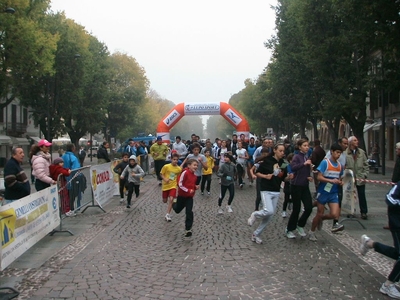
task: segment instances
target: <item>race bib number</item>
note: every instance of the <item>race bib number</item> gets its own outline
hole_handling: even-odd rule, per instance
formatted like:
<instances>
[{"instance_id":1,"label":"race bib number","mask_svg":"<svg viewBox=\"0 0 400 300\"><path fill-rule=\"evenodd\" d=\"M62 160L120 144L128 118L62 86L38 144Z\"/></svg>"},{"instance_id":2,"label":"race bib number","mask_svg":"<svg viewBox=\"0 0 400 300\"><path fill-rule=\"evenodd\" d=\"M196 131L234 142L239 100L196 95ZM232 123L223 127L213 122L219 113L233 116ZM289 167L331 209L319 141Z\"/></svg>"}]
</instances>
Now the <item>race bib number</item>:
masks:
<instances>
[{"instance_id":1,"label":"race bib number","mask_svg":"<svg viewBox=\"0 0 400 300\"><path fill-rule=\"evenodd\" d=\"M169 179L171 180L175 180L176 176L174 173L170 173Z\"/></svg>"},{"instance_id":2,"label":"race bib number","mask_svg":"<svg viewBox=\"0 0 400 300\"><path fill-rule=\"evenodd\" d=\"M231 176L227 176L226 179L228 180L232 180L232 177Z\"/></svg>"},{"instance_id":3,"label":"race bib number","mask_svg":"<svg viewBox=\"0 0 400 300\"><path fill-rule=\"evenodd\" d=\"M333 186L333 184L329 183L327 183L324 189L324 191L328 192L328 194L331 190Z\"/></svg>"}]
</instances>

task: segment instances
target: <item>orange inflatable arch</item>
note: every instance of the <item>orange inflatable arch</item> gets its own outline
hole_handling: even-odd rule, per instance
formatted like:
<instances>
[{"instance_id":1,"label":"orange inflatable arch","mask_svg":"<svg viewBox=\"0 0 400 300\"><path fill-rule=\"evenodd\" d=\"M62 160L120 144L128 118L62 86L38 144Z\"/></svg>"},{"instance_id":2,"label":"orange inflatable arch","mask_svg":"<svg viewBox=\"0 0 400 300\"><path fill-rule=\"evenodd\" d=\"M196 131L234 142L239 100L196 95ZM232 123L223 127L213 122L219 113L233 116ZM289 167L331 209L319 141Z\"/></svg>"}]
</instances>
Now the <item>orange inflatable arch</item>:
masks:
<instances>
[{"instance_id":1,"label":"orange inflatable arch","mask_svg":"<svg viewBox=\"0 0 400 300\"><path fill-rule=\"evenodd\" d=\"M244 133L247 142L249 138L249 133L250 129L247 120L242 116L229 104L224 102L213 104L190 104L180 103L170 110L159 123L157 127L157 136L161 136L164 143L170 143L170 131L179 120L184 116L191 115L217 115L219 114L225 118L229 123L235 127L238 136Z\"/></svg>"}]
</instances>

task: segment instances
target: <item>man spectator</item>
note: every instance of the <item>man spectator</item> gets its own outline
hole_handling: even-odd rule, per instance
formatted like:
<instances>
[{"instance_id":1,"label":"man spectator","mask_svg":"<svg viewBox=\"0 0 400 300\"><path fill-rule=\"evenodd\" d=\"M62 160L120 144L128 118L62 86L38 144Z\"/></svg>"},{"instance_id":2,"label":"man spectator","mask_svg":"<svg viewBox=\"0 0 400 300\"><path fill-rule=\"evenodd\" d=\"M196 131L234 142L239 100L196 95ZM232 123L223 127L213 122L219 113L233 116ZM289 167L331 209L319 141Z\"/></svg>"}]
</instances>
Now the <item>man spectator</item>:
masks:
<instances>
[{"instance_id":1,"label":"man spectator","mask_svg":"<svg viewBox=\"0 0 400 300\"><path fill-rule=\"evenodd\" d=\"M162 142L162 137L158 136L156 141L157 142L152 145L150 149L150 153L152 156L154 160L154 166L157 178L159 182L159 185L161 185L162 177L160 176L160 172L165 163L167 154L168 154L169 150L168 146Z\"/></svg>"},{"instance_id":2,"label":"man spectator","mask_svg":"<svg viewBox=\"0 0 400 300\"><path fill-rule=\"evenodd\" d=\"M20 146L12 149L12 156L5 165L4 170L4 179L5 191L4 196L5 200L5 204L7 204L27 196L30 195L30 184L28 179L21 165L23 161L25 155L23 150Z\"/></svg>"},{"instance_id":3,"label":"man spectator","mask_svg":"<svg viewBox=\"0 0 400 300\"><path fill-rule=\"evenodd\" d=\"M346 169L352 170L354 175L359 199L359 203L361 218L365 220L369 217L367 217L368 210L365 192L365 182L356 179L366 179L369 173L369 166L367 156L364 150L358 148L358 140L354 135L348 138L349 146L346 152Z\"/></svg>"},{"instance_id":4,"label":"man spectator","mask_svg":"<svg viewBox=\"0 0 400 300\"><path fill-rule=\"evenodd\" d=\"M108 153L109 143L105 141L104 141L102 145L101 144L97 152L98 164L103 164L109 162L110 162L110 157L109 159Z\"/></svg>"},{"instance_id":5,"label":"man spectator","mask_svg":"<svg viewBox=\"0 0 400 300\"><path fill-rule=\"evenodd\" d=\"M128 140L128 145L125 147L124 152L124 153L128 153L130 157L132 155L133 155L137 156L135 144L133 140L131 139Z\"/></svg>"},{"instance_id":6,"label":"man spectator","mask_svg":"<svg viewBox=\"0 0 400 300\"><path fill-rule=\"evenodd\" d=\"M261 152L263 148L268 149L268 153L270 153L272 150L273 144L273 140L270 138L265 138L262 143L262 145L258 147L255 151L253 155L253 160L255 161L257 157L261 156Z\"/></svg>"},{"instance_id":7,"label":"man spectator","mask_svg":"<svg viewBox=\"0 0 400 300\"><path fill-rule=\"evenodd\" d=\"M81 146L78 154L80 165L82 168L83 166L86 155L86 152L83 146Z\"/></svg>"},{"instance_id":8,"label":"man spectator","mask_svg":"<svg viewBox=\"0 0 400 300\"><path fill-rule=\"evenodd\" d=\"M180 136L176 136L176 142L172 144L172 149L176 151L179 156L179 160L183 160L182 161L185 159L188 152L188 151L185 145L182 143L181 138Z\"/></svg>"}]
</instances>

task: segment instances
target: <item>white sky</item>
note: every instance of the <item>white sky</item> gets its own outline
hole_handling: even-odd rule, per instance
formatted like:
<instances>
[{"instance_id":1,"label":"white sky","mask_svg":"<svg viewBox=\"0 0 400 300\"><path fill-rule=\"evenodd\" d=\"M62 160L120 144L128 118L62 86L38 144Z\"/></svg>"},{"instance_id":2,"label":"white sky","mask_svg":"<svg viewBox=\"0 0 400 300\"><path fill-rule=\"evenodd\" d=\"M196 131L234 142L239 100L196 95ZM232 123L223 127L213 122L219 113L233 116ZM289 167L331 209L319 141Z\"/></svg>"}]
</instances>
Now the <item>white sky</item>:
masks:
<instances>
[{"instance_id":1,"label":"white sky","mask_svg":"<svg viewBox=\"0 0 400 300\"><path fill-rule=\"evenodd\" d=\"M275 13L269 6L276 5L276 0L252 0L248 1L230 0L204 0L200 1L180 0L63 0L51 0L52 11L65 11L67 17L82 25L92 34L107 45L111 53L118 51L124 52L135 58L144 69L153 89L162 97L177 103L207 103L228 102L230 97L244 88L245 78L256 79L269 62L270 52L264 45L274 32Z\"/></svg>"}]
</instances>

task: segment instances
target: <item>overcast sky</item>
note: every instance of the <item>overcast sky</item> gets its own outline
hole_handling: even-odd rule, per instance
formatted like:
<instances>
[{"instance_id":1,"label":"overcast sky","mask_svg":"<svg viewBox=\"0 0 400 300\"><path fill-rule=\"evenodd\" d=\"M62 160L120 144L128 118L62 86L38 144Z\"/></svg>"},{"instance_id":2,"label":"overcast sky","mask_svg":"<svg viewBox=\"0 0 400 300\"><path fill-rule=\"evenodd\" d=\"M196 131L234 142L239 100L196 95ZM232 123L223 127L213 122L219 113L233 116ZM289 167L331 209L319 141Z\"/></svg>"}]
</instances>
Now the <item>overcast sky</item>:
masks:
<instances>
[{"instance_id":1,"label":"overcast sky","mask_svg":"<svg viewBox=\"0 0 400 300\"><path fill-rule=\"evenodd\" d=\"M144 69L153 89L162 97L177 103L207 103L228 102L230 97L244 88L245 78L256 79L270 60L270 51L263 45L274 33L275 16L271 6L277 3L273 0L253 0L249 1L227 0L204 0L200 1L180 0L106 0L51 0L52 11L65 11L67 17L82 25L92 34L107 45L111 53L118 51L124 52L135 58Z\"/></svg>"}]
</instances>

